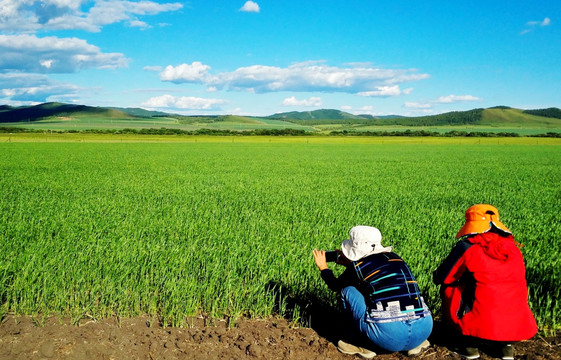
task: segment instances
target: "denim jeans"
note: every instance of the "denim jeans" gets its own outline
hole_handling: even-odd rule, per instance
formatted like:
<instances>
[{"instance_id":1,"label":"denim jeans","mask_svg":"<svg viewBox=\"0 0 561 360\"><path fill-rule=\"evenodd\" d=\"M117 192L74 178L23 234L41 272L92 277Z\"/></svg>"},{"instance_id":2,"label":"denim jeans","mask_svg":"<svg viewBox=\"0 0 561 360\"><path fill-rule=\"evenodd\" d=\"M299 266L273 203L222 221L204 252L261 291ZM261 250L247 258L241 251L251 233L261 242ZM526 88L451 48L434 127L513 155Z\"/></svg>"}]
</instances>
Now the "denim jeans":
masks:
<instances>
[{"instance_id":1,"label":"denim jeans","mask_svg":"<svg viewBox=\"0 0 561 360\"><path fill-rule=\"evenodd\" d=\"M354 287L350 286L344 288L341 293L344 307L352 316L352 321L354 330L359 333L361 337L369 340L377 346L388 351L405 351L410 350L420 345L431 333L433 325L433 318L429 315L413 320L397 321L385 323L366 321L367 313L367 308L364 296Z\"/></svg>"}]
</instances>

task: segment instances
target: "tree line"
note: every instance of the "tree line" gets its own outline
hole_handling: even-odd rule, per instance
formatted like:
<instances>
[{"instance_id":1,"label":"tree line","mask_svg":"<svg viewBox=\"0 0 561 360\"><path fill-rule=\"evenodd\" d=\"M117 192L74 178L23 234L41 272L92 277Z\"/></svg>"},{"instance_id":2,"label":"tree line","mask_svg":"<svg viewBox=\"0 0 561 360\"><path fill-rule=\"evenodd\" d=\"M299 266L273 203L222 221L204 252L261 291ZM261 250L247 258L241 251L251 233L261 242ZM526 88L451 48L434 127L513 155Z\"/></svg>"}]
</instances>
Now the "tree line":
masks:
<instances>
[{"instance_id":1,"label":"tree line","mask_svg":"<svg viewBox=\"0 0 561 360\"><path fill-rule=\"evenodd\" d=\"M523 111L523 113L540 116L544 117L561 119L561 109L552 107L554 108L541 109L537 110L527 110Z\"/></svg>"}]
</instances>

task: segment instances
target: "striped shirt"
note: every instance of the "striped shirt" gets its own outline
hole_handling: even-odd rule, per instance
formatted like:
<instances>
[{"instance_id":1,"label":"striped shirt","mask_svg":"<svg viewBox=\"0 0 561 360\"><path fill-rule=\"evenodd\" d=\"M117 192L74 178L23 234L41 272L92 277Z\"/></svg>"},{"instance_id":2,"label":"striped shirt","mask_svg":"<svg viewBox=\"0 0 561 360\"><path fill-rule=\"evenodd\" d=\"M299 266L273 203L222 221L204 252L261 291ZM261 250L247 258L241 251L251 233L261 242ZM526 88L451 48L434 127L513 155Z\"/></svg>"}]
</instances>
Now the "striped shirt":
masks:
<instances>
[{"instance_id":1,"label":"striped shirt","mask_svg":"<svg viewBox=\"0 0 561 360\"><path fill-rule=\"evenodd\" d=\"M392 252L387 252L371 255L357 261L352 262L338 279L328 270L322 271L322 278L332 290L338 291L347 286L355 286L364 295L368 309L367 320L371 322L387 322L411 320L429 315L430 311L425 304L420 292L417 282L406 263L396 254Z\"/></svg>"}]
</instances>

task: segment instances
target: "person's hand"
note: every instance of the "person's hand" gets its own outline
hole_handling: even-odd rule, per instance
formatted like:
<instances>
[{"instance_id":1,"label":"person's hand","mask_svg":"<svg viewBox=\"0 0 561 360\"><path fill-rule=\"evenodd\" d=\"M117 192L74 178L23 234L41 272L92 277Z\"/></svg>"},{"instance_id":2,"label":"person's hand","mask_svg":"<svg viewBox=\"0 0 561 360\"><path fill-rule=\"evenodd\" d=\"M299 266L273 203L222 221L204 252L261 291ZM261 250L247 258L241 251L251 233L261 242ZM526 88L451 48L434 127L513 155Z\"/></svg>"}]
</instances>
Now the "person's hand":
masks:
<instances>
[{"instance_id":1,"label":"person's hand","mask_svg":"<svg viewBox=\"0 0 561 360\"><path fill-rule=\"evenodd\" d=\"M328 269L328 267L325 255L325 251L321 250L313 249L313 254L316 265L320 271L327 269Z\"/></svg>"}]
</instances>

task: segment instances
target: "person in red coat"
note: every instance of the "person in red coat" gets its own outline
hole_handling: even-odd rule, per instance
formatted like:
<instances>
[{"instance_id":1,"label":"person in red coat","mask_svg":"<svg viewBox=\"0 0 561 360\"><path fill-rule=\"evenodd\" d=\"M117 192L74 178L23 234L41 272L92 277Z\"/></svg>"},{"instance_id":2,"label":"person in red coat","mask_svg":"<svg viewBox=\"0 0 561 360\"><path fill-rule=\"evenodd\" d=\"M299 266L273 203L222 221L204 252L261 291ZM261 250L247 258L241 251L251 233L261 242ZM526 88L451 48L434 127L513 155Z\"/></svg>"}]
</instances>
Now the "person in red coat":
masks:
<instances>
[{"instance_id":1,"label":"person in red coat","mask_svg":"<svg viewBox=\"0 0 561 360\"><path fill-rule=\"evenodd\" d=\"M506 360L514 358L513 342L530 339L537 333L537 326L528 304L528 292L523 257L511 232L500 220L498 210L493 206L486 204L479 204L468 208L465 214L466 222L455 237L461 239L433 274L434 284L441 285L442 311L444 319L462 335L461 346L456 349L457 353L468 359L480 358L479 347L486 346L497 352Z\"/></svg>"}]
</instances>

